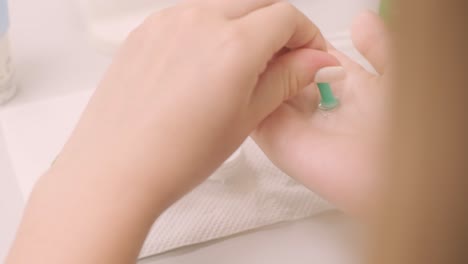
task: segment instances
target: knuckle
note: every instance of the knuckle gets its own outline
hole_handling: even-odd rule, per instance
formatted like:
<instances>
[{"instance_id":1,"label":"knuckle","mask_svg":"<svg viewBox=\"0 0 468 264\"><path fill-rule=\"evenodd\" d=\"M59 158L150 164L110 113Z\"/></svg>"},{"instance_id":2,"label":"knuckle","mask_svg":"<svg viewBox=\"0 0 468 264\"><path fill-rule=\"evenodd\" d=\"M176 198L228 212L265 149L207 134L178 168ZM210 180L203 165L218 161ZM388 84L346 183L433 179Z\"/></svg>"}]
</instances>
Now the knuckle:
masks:
<instances>
[{"instance_id":1,"label":"knuckle","mask_svg":"<svg viewBox=\"0 0 468 264\"><path fill-rule=\"evenodd\" d=\"M298 92L300 87L300 82L296 75L289 69L291 68L286 66L288 65L281 66L282 70L283 68L283 73L281 78L281 82L283 89L283 99L286 100L290 99L297 95Z\"/></svg>"},{"instance_id":2,"label":"knuckle","mask_svg":"<svg viewBox=\"0 0 468 264\"><path fill-rule=\"evenodd\" d=\"M278 3L277 2L276 6L278 14L283 20L292 20L296 19L297 16L301 14L301 13L294 5L290 3L285 1L282 1Z\"/></svg>"},{"instance_id":3,"label":"knuckle","mask_svg":"<svg viewBox=\"0 0 468 264\"><path fill-rule=\"evenodd\" d=\"M278 7L279 8L284 12L289 13L293 13L297 12L297 8L292 4L290 2L284 1L282 1L277 3Z\"/></svg>"}]
</instances>

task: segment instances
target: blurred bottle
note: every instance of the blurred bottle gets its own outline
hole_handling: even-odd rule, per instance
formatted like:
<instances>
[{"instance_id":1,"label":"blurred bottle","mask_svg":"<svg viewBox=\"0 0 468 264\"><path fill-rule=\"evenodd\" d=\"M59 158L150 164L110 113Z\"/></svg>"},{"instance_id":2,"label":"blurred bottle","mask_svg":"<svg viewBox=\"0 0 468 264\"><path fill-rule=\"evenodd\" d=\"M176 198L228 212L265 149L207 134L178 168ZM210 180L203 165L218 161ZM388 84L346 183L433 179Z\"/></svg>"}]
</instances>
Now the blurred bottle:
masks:
<instances>
[{"instance_id":1,"label":"blurred bottle","mask_svg":"<svg viewBox=\"0 0 468 264\"><path fill-rule=\"evenodd\" d=\"M7 0L0 0L0 104L4 103L11 99L14 95L16 91L16 85L14 81L14 74L10 51L8 35L9 21Z\"/></svg>"}]
</instances>

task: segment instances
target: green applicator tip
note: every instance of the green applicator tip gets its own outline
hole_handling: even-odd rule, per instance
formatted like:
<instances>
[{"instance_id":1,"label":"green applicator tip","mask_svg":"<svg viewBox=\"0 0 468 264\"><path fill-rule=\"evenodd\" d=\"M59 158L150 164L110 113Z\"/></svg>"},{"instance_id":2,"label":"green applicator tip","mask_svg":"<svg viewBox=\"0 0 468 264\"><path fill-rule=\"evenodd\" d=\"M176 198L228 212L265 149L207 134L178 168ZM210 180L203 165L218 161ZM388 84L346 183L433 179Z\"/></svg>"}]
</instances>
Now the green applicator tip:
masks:
<instances>
[{"instance_id":1,"label":"green applicator tip","mask_svg":"<svg viewBox=\"0 0 468 264\"><path fill-rule=\"evenodd\" d=\"M321 96L321 101L319 105L319 108L326 111L332 110L338 107L340 103L339 104L339 100L335 97L329 84L327 83L317 83Z\"/></svg>"}]
</instances>

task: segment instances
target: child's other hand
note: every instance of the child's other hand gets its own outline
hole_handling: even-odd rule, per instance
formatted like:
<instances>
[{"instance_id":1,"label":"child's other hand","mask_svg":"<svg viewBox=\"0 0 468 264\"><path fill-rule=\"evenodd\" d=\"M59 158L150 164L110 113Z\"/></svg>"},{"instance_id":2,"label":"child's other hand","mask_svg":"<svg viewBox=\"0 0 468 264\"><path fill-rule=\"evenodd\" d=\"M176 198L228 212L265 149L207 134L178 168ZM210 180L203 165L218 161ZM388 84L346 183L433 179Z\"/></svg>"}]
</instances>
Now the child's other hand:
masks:
<instances>
[{"instance_id":1,"label":"child's other hand","mask_svg":"<svg viewBox=\"0 0 468 264\"><path fill-rule=\"evenodd\" d=\"M353 40L357 48L378 71L378 75L372 74L353 61L331 47L329 52L337 57L348 72L346 80L331 84L341 103L341 107L329 112L318 111L319 95L315 86L307 88L299 95L286 103L272 115L262 123L253 136L262 148L278 167L310 188L327 198L346 211L359 212L369 205L373 198L372 193L376 191L376 173L379 160L377 155L385 117L384 109L386 80L388 76L386 30L383 23L377 15L367 12L357 19L353 28Z\"/></svg>"}]
</instances>

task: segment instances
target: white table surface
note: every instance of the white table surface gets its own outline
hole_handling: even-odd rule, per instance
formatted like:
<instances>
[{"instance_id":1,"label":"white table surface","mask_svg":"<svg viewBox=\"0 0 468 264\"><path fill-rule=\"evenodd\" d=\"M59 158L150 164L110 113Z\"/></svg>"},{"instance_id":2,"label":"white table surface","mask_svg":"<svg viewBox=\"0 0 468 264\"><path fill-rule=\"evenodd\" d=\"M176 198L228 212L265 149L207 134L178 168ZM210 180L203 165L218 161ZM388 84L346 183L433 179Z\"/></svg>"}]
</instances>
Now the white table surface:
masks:
<instances>
[{"instance_id":1,"label":"white table surface","mask_svg":"<svg viewBox=\"0 0 468 264\"><path fill-rule=\"evenodd\" d=\"M110 58L99 53L87 43L83 24L74 0L43 0L39 1L23 0L10 0L10 7L12 22L10 35L13 45L13 54L20 82L20 92L10 105L16 105L62 95L85 89L93 89L106 68L110 62ZM142 261L142 263L168 264L175 263L272 263L306 263L345 263L333 249L340 247L328 239L335 233L333 228L319 220L306 220L298 223L282 225L228 239L187 248ZM4 258L13 238L24 204L6 152L2 131L0 131L0 263ZM296 0L303 8L311 0ZM327 245L327 240L331 246L323 247L319 245Z\"/></svg>"}]
</instances>

